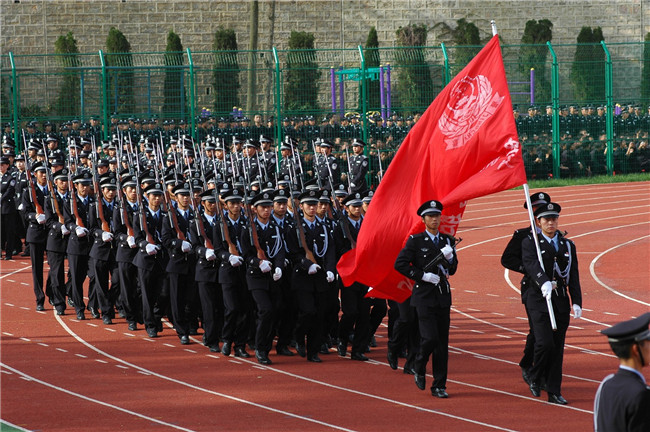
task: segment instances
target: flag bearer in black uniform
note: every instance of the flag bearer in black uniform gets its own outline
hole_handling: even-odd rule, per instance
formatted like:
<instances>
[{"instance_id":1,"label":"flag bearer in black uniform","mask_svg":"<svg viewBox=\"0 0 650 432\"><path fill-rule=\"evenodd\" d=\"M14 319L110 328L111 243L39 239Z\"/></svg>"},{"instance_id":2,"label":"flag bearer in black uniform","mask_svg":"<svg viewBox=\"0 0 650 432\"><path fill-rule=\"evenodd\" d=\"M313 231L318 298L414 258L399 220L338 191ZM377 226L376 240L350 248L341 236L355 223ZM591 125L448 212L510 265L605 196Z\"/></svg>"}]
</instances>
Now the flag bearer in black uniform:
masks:
<instances>
[{"instance_id":1,"label":"flag bearer in black uniform","mask_svg":"<svg viewBox=\"0 0 650 432\"><path fill-rule=\"evenodd\" d=\"M364 354L369 342L370 301L364 297L369 287L356 282L347 287L340 284L340 291L342 315L339 324L338 341L337 350L339 355L345 358L350 335L354 328L354 336L351 355L352 360L366 361L369 359ZM338 258L353 248L351 242L356 242L362 221L361 207L363 194L356 192L348 196L343 202L346 209L346 213L333 230L333 235L336 246L337 256Z\"/></svg>"},{"instance_id":2,"label":"flag bearer in black uniform","mask_svg":"<svg viewBox=\"0 0 650 432\"><path fill-rule=\"evenodd\" d=\"M350 192L359 192L367 190L368 186L366 180L366 175L369 169L369 162L368 157L363 154L365 144L366 143L359 139L353 139L352 146L353 153L350 157L349 164L349 168L350 172L348 173L349 179Z\"/></svg>"},{"instance_id":3,"label":"flag bearer in black uniform","mask_svg":"<svg viewBox=\"0 0 650 432\"><path fill-rule=\"evenodd\" d=\"M217 212L215 190L208 190L200 194L203 211L195 217L202 217L205 239L197 228L197 224L192 224L191 233L194 249L197 259L195 271L195 280L197 284L202 310L203 344L208 347L211 352L220 352L219 343L223 321L223 300L221 288L217 281L218 277L219 263L215 248L220 240L220 221Z\"/></svg>"},{"instance_id":4,"label":"flag bearer in black uniform","mask_svg":"<svg viewBox=\"0 0 650 432\"><path fill-rule=\"evenodd\" d=\"M192 248L190 228L194 218L194 213L190 207L190 195L192 191L189 183L181 183L174 187L173 191L177 204L176 208L169 208L163 222L162 233L162 242L169 254L169 260L165 269L169 282L171 307L174 327L182 345L189 344L190 324L186 311L187 306L194 284L195 256ZM175 221L170 212L175 212Z\"/></svg>"},{"instance_id":5,"label":"flag bearer in black uniform","mask_svg":"<svg viewBox=\"0 0 650 432\"><path fill-rule=\"evenodd\" d=\"M594 406L594 422L595 432L609 432L646 431L650 430L650 389L641 370L650 363L650 311L634 319L619 323L601 332L608 337L610 347L619 360L619 368L616 374L610 374L601 383L596 394Z\"/></svg>"},{"instance_id":6,"label":"flag bearer in black uniform","mask_svg":"<svg viewBox=\"0 0 650 432\"><path fill-rule=\"evenodd\" d=\"M229 357L234 343L235 356L247 358L251 355L245 350L249 327L251 304L250 295L247 291L245 283L245 268L241 248L243 231L246 231L246 221L242 214L243 190L224 185L222 192L222 197L226 204L226 212L223 216L226 220L228 227L228 237L232 244L228 244L226 240L217 242L219 246L215 246L217 255L221 262L218 280L222 287L225 312L222 334L223 342L221 353Z\"/></svg>"},{"instance_id":7,"label":"flag bearer in black uniform","mask_svg":"<svg viewBox=\"0 0 650 432\"><path fill-rule=\"evenodd\" d=\"M43 289L43 277L44 257L48 233L46 222L47 218L44 211L44 204L49 194L46 182L46 166L41 162L36 162L30 168L34 174L35 182L32 186L35 194L38 205L32 201L32 195L28 187L23 193L22 202L28 224L25 241L29 244L30 256L32 265L33 287L36 299L36 310L40 311L44 310L44 303L46 294L51 297L51 285L49 280L46 282L45 293ZM39 207L42 211L38 212Z\"/></svg>"},{"instance_id":8,"label":"flag bearer in black uniform","mask_svg":"<svg viewBox=\"0 0 650 432\"><path fill-rule=\"evenodd\" d=\"M432 395L439 398L447 398L446 386L448 365L448 346L450 322L451 293L448 276L455 274L458 263L454 247L455 239L451 236L438 232L443 206L439 201L431 200L424 203L419 207L417 213L421 217L426 228L424 232L410 236L395 262L395 269L415 282L412 292L411 305L416 308L420 335L420 350L416 357L414 365L414 376L417 387L421 390L425 389L426 366L431 355L433 355L433 373L434 379L431 389Z\"/></svg>"},{"instance_id":9,"label":"flag bearer in black uniform","mask_svg":"<svg viewBox=\"0 0 650 432\"><path fill-rule=\"evenodd\" d=\"M335 280L334 274L336 263L335 247L330 233L326 227L316 220L316 208L319 202L320 190L307 190L298 196L303 217L296 215L301 226L288 232L286 240L293 267L292 287L295 291L298 307L298 318L295 332L298 353L303 357L307 356L307 360L313 362L322 362L318 354L322 344L323 308L327 299L328 284Z\"/></svg>"},{"instance_id":10,"label":"flag bearer in black uniform","mask_svg":"<svg viewBox=\"0 0 650 432\"><path fill-rule=\"evenodd\" d=\"M160 208L164 192L161 184L150 184L144 192L147 198L147 206L141 209L134 225L135 240L139 248L133 263L138 270L138 283L141 289L142 301L142 314L145 328L149 337L155 338L162 329L161 320L165 305L160 304L160 297L165 281L165 270L168 258L162 247L161 237L163 216ZM139 200L139 206L142 207L142 201Z\"/></svg>"},{"instance_id":11,"label":"flag bearer in black uniform","mask_svg":"<svg viewBox=\"0 0 650 432\"><path fill-rule=\"evenodd\" d=\"M89 228L89 217L90 207L94 200L89 194L91 183L91 175L87 170L77 174L73 179L75 190L69 204L65 208L65 215L66 227L71 231L67 248L68 261L71 274L71 293L77 315L77 319L81 320L85 319L84 313L85 305L83 293L83 284L89 273L89 256L92 245ZM93 280L91 277L89 288L89 299ZM75 199L75 206L71 203Z\"/></svg>"},{"instance_id":12,"label":"flag bearer in black uniform","mask_svg":"<svg viewBox=\"0 0 650 432\"><path fill-rule=\"evenodd\" d=\"M522 259L521 250L521 246L523 239L529 236L531 232L530 225L516 230L503 252L501 259L501 263L505 268L518 273L525 274ZM526 384L530 385L529 371L533 364L535 339L533 333L533 328L529 312L526 306L526 301L529 278L523 277L521 281L521 296L522 302L526 308L526 312L529 324L529 331L527 336L523 355L519 363L522 372L522 376ZM533 211L542 205L547 204L551 201L551 197L547 194L543 192L531 194L530 199ZM537 226L537 232L541 234L541 229ZM527 203L524 203L524 208L527 208Z\"/></svg>"},{"instance_id":13,"label":"flag bearer in black uniform","mask_svg":"<svg viewBox=\"0 0 650 432\"><path fill-rule=\"evenodd\" d=\"M278 306L278 302L281 298L280 287L278 281L282 278L284 265L285 253L284 243L281 229L271 217L273 198L273 192L261 192L252 199L253 213L253 220L249 222L256 233L245 231L242 240L242 252L247 265L246 276L246 281L257 308L257 315L255 337L255 352L258 362L265 365L273 364L268 356L272 345L273 337L273 324ZM251 234L257 235L257 245L251 235Z\"/></svg>"},{"instance_id":14,"label":"flag bearer in black uniform","mask_svg":"<svg viewBox=\"0 0 650 432\"><path fill-rule=\"evenodd\" d=\"M116 178L112 175L105 174L100 182L100 191L96 191L96 199L91 207L89 217L89 228L93 242L89 255L91 259L89 264L92 268L95 281L95 295L101 311L103 324L110 325L114 316L114 301L115 293L110 292L109 278L114 281L117 277L116 251L112 229L113 223L114 208L117 207L115 198L117 185ZM98 211L103 212L102 217L106 223L106 227L98 215ZM102 200L100 205L98 200Z\"/></svg>"},{"instance_id":15,"label":"flag bearer in black uniform","mask_svg":"<svg viewBox=\"0 0 650 432\"><path fill-rule=\"evenodd\" d=\"M113 223L117 249L115 257L120 284L120 295L121 305L130 331L137 331L137 322L142 323L142 310L141 299L137 283L137 269L134 264L135 257L138 251L135 236L134 226L137 218L139 206L137 200L136 178L125 173L121 182L124 200L119 202L114 208ZM124 209L126 213L126 220L124 220Z\"/></svg>"},{"instance_id":16,"label":"flag bearer in black uniform","mask_svg":"<svg viewBox=\"0 0 650 432\"><path fill-rule=\"evenodd\" d=\"M69 202L68 177L68 170L64 168L54 174L54 185L56 189L53 194L57 202L59 211L64 220L62 224L57 212L53 209L51 200L45 200L45 212L47 216L47 225L49 228L48 238L46 246L48 263L50 267L48 278L52 288L52 302L58 315L63 315L66 308L66 293L65 270L64 265L69 236L71 231L66 227L65 220L64 209Z\"/></svg>"},{"instance_id":17,"label":"flag bearer in black uniform","mask_svg":"<svg viewBox=\"0 0 650 432\"><path fill-rule=\"evenodd\" d=\"M543 268L539 261L533 237L529 235L522 243L522 262L530 284L526 302L531 318L535 340L533 365L529 373L531 394L536 397L540 396L541 382L545 379L549 402L564 405L568 403L561 393L562 370L564 346L572 302L575 319L582 315L582 301L576 248L572 241L565 238L558 230L558 220L561 209L560 205L552 202L538 208L534 214L540 225L541 231L538 241L543 261ZM547 299L551 300L558 330L552 331L547 303Z\"/></svg>"}]
</instances>

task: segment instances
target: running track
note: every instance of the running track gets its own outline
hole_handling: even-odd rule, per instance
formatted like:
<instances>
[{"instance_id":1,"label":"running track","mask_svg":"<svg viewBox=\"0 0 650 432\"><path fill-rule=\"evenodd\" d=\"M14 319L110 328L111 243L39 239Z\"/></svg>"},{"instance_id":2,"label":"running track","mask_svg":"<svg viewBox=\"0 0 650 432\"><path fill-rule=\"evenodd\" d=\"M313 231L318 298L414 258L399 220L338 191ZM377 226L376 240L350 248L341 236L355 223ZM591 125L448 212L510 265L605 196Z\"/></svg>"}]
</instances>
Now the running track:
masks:
<instances>
[{"instance_id":1,"label":"running track","mask_svg":"<svg viewBox=\"0 0 650 432\"><path fill-rule=\"evenodd\" d=\"M48 304L45 312L36 312L28 257L1 263L1 419L28 430L67 431L116 431L306 430L377 431L390 430L523 431L546 431L560 428L574 432L592 430L593 397L600 380L618 366L599 330L650 310L650 182L580 186L548 189L554 201L563 204L560 226L577 245L583 294L584 319L572 320L565 351L563 393L570 406L547 404L545 391L540 399L532 397L518 367L527 326L517 287L520 276L504 272L498 259L513 230L527 224L522 190L512 190L470 201L457 234L465 240L459 247L459 270L450 280L454 290L450 344L449 399L443 401L417 389L411 376L390 369L386 361L386 326L378 329L378 347L371 350L369 362L356 362L338 357L333 349L322 364L312 364L299 357L279 357L271 354L274 365L262 368L256 361L212 354L200 343L200 335L190 346L183 346L169 327L156 339L149 339L143 330L128 333L124 319L116 319L113 326L104 326L100 320L77 321L73 315L57 316Z\"/></svg>"}]
</instances>

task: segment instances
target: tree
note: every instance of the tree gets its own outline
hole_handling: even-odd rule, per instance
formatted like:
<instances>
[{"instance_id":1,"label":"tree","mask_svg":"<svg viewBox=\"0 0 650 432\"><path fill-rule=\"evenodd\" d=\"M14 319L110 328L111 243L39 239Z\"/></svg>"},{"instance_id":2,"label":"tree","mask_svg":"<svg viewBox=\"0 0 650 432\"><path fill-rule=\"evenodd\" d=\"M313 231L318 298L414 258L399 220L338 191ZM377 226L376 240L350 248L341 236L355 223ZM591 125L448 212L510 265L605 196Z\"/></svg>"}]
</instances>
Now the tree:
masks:
<instances>
[{"instance_id":1,"label":"tree","mask_svg":"<svg viewBox=\"0 0 650 432\"><path fill-rule=\"evenodd\" d=\"M63 117L74 117L80 115L80 77L77 68L81 65L78 56L79 52L76 41L71 31L66 34L58 37L55 43L55 53L58 54L57 59L63 69L63 79L56 99L54 108L57 115Z\"/></svg>"},{"instance_id":2,"label":"tree","mask_svg":"<svg viewBox=\"0 0 650 432\"><path fill-rule=\"evenodd\" d=\"M184 72L183 65L184 61L183 48L180 38L173 30L170 30L167 36L167 43L165 56L165 60L164 101L162 110L163 118L184 117L187 112L187 96L183 79Z\"/></svg>"},{"instance_id":3,"label":"tree","mask_svg":"<svg viewBox=\"0 0 650 432\"><path fill-rule=\"evenodd\" d=\"M130 44L122 32L114 27L111 27L107 39L106 46L107 48L106 63L108 67L118 68L109 71L108 95L109 105L113 107L115 112L129 114L134 112L136 105L133 93L134 87L134 79L133 62Z\"/></svg>"},{"instance_id":4,"label":"tree","mask_svg":"<svg viewBox=\"0 0 650 432\"><path fill-rule=\"evenodd\" d=\"M456 46L454 53L454 64L452 68L452 77L463 69L480 50L480 46L481 42L478 28L475 24L468 22L463 18L462 18L457 21L457 27L452 32L453 41Z\"/></svg>"},{"instance_id":5,"label":"tree","mask_svg":"<svg viewBox=\"0 0 650 432\"><path fill-rule=\"evenodd\" d=\"M322 76L316 61L316 54L314 48L314 35L310 33L292 31L289 40L289 52L287 56L287 62L286 66L287 70L284 91L284 109L290 112L302 111L305 112L316 113L318 107L317 100L318 79Z\"/></svg>"},{"instance_id":6,"label":"tree","mask_svg":"<svg viewBox=\"0 0 650 432\"><path fill-rule=\"evenodd\" d=\"M645 37L644 49L643 54L643 65L641 81L641 102L644 106L650 104L650 32L648 32Z\"/></svg>"},{"instance_id":7,"label":"tree","mask_svg":"<svg viewBox=\"0 0 650 432\"><path fill-rule=\"evenodd\" d=\"M378 49L379 46L377 32L374 26L370 28L364 51L366 69L373 68L378 68L380 65L380 53ZM378 80L365 79L364 84L366 88L367 101L366 108L369 111L377 111L381 109L380 86L380 81ZM360 87L359 98L359 110L361 110L363 106L361 99L363 95Z\"/></svg>"},{"instance_id":8,"label":"tree","mask_svg":"<svg viewBox=\"0 0 650 432\"><path fill-rule=\"evenodd\" d=\"M570 78L574 85L576 102L584 103L592 103L604 101L605 97L605 53L600 43L604 38L600 27L593 29L585 25L581 30L577 38L578 43L574 57L574 62L571 69Z\"/></svg>"},{"instance_id":9,"label":"tree","mask_svg":"<svg viewBox=\"0 0 650 432\"><path fill-rule=\"evenodd\" d=\"M239 105L238 91L240 87L239 74L239 67L237 59L237 44L235 31L231 29L225 29L220 25L215 34L213 48L215 52L215 67L213 72L215 100L215 111L221 115L226 115L232 111L234 107Z\"/></svg>"},{"instance_id":10,"label":"tree","mask_svg":"<svg viewBox=\"0 0 650 432\"><path fill-rule=\"evenodd\" d=\"M552 29L553 25L550 20L544 19L538 21L534 20L527 21L521 41L522 45L519 52L519 70L524 76L528 76L531 69L535 69L535 101L549 103L551 100L551 83L547 77L546 68L547 57L549 52L546 43L552 40Z\"/></svg>"},{"instance_id":11,"label":"tree","mask_svg":"<svg viewBox=\"0 0 650 432\"><path fill-rule=\"evenodd\" d=\"M434 98L434 88L429 67L425 59L423 48L426 44L428 28L424 25L410 25L405 27L400 27L396 32L398 45L405 48L397 51L396 55L397 85L397 92L398 104L404 112L414 112L426 109Z\"/></svg>"}]
</instances>

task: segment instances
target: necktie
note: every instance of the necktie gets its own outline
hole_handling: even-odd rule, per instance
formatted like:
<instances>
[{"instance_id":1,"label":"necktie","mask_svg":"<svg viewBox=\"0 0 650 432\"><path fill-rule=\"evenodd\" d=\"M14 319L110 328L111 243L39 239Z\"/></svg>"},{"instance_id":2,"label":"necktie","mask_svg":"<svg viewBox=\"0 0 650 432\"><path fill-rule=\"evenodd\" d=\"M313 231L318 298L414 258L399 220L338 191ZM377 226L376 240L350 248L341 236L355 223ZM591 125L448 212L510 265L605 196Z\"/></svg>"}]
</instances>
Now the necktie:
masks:
<instances>
[{"instance_id":1,"label":"necktie","mask_svg":"<svg viewBox=\"0 0 650 432\"><path fill-rule=\"evenodd\" d=\"M436 247L440 246L439 245L439 240L438 236L436 236L433 238L433 242Z\"/></svg>"},{"instance_id":2,"label":"necktie","mask_svg":"<svg viewBox=\"0 0 650 432\"><path fill-rule=\"evenodd\" d=\"M559 247L558 243L556 238L553 238L552 240L552 244L556 251L558 251Z\"/></svg>"}]
</instances>

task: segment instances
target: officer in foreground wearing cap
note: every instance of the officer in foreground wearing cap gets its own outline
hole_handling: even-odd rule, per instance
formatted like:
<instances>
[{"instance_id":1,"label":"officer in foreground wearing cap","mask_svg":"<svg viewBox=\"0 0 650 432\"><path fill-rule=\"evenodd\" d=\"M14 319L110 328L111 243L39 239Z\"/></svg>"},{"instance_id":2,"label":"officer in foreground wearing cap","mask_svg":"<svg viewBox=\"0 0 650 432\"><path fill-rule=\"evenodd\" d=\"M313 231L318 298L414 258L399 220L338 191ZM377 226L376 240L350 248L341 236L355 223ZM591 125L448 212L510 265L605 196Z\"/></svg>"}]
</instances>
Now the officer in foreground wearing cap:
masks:
<instances>
[{"instance_id":1,"label":"officer in foreground wearing cap","mask_svg":"<svg viewBox=\"0 0 650 432\"><path fill-rule=\"evenodd\" d=\"M369 162L368 157L363 154L365 144L366 143L359 139L353 139L352 146L353 153L349 159L349 174L348 172L349 180L350 192L358 192L367 190L368 186L366 180L366 175L369 169Z\"/></svg>"},{"instance_id":2,"label":"officer in foreground wearing cap","mask_svg":"<svg viewBox=\"0 0 650 432\"><path fill-rule=\"evenodd\" d=\"M530 390L534 397L539 397L542 385L545 380L549 402L564 405L568 403L561 393L563 354L566 334L569 324L571 305L576 319L582 316L582 300L576 247L573 242L565 238L558 229L561 206L552 202L536 208L534 215L539 223L541 231L538 241L543 261L543 268L539 261L536 246L532 235L522 241L522 260L529 286L526 301L532 324L535 343L533 365L529 372ZM547 303L550 298L557 324L557 331L552 330Z\"/></svg>"},{"instance_id":3,"label":"officer in foreground wearing cap","mask_svg":"<svg viewBox=\"0 0 650 432\"><path fill-rule=\"evenodd\" d=\"M501 261L502 266L510 270L518 273L525 274L525 272L522 261L521 246L523 239L529 236L531 232L531 227L527 226L516 230L507 245L502 254ZM522 372L522 376L527 385L530 385L529 370L533 365L535 339L533 333L533 329L529 311L526 306L526 299L529 279L524 277L521 281L521 287L520 289L522 302L526 308L526 313L528 318L529 330L524 349L524 353L519 363ZM534 211L542 205L547 204L552 201L550 195L544 192L540 192L530 195L531 206ZM536 227L538 235L542 232L538 225ZM528 209L526 201L523 208Z\"/></svg>"},{"instance_id":4,"label":"officer in foreground wearing cap","mask_svg":"<svg viewBox=\"0 0 650 432\"><path fill-rule=\"evenodd\" d=\"M650 390L642 373L642 368L650 364L650 311L634 319L619 323L607 329L600 331L607 336L612 350L619 360L619 368L616 374L610 374L601 383L596 394L594 406L594 426L596 432L603 432L646 431L650 430Z\"/></svg>"},{"instance_id":5,"label":"officer in foreground wearing cap","mask_svg":"<svg viewBox=\"0 0 650 432\"><path fill-rule=\"evenodd\" d=\"M418 324L421 337L420 350L416 357L414 364L415 383L420 390L425 390L426 367L430 356L433 355L433 373L434 379L431 389L432 395L439 398L448 398L446 388L448 364L448 348L450 321L451 293L448 277L456 272L458 261L454 247L455 237L439 232L443 206L439 201L431 200L422 204L417 211L426 228L422 233L411 235L395 261L395 269L415 282L411 298L411 306L415 307L418 315Z\"/></svg>"},{"instance_id":6,"label":"officer in foreground wearing cap","mask_svg":"<svg viewBox=\"0 0 650 432\"><path fill-rule=\"evenodd\" d=\"M65 208L69 201L68 169L64 169L57 171L54 175L54 181L55 191L52 193L57 206L53 208L53 200L45 200L45 211L47 218L46 224L49 229L48 238L46 245L47 258L50 269L48 275L48 279L52 288L52 302L58 315L63 315L66 308L66 295L65 268L64 264L70 231L65 224Z\"/></svg>"}]
</instances>

